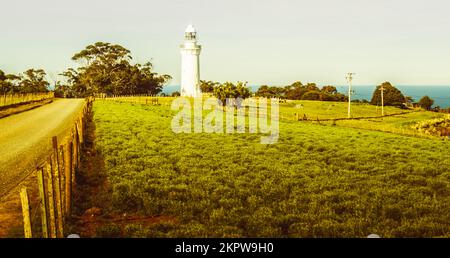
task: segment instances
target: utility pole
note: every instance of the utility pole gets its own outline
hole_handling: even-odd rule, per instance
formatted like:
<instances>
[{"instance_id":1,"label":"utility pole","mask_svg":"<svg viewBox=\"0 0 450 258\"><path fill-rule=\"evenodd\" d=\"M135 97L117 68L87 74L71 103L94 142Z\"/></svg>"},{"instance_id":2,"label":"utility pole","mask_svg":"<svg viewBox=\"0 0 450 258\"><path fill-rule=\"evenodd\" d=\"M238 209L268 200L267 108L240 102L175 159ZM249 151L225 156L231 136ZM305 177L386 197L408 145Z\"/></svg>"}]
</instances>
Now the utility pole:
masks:
<instances>
[{"instance_id":1,"label":"utility pole","mask_svg":"<svg viewBox=\"0 0 450 258\"><path fill-rule=\"evenodd\" d=\"M351 91L353 75L355 75L355 73L347 73L346 79L347 79L348 84L349 88L348 93L348 118L351 118L351 99L352 89Z\"/></svg>"},{"instance_id":2,"label":"utility pole","mask_svg":"<svg viewBox=\"0 0 450 258\"><path fill-rule=\"evenodd\" d=\"M382 83L381 88L381 100L382 112L382 116L384 116L384 88Z\"/></svg>"}]
</instances>

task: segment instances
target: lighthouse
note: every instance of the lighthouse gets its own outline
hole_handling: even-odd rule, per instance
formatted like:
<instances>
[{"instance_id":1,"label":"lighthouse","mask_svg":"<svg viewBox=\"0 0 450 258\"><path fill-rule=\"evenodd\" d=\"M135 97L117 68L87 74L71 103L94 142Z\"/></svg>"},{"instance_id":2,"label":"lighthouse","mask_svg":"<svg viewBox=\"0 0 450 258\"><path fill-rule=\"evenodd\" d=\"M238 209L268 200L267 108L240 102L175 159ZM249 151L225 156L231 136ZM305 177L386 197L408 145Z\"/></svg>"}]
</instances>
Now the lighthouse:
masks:
<instances>
[{"instance_id":1,"label":"lighthouse","mask_svg":"<svg viewBox=\"0 0 450 258\"><path fill-rule=\"evenodd\" d=\"M185 34L184 43L180 46L181 50L181 96L190 97L201 97L201 92L199 84L200 82L200 76L199 57L201 50L201 46L197 42L197 32L195 28L191 24L185 29Z\"/></svg>"}]
</instances>

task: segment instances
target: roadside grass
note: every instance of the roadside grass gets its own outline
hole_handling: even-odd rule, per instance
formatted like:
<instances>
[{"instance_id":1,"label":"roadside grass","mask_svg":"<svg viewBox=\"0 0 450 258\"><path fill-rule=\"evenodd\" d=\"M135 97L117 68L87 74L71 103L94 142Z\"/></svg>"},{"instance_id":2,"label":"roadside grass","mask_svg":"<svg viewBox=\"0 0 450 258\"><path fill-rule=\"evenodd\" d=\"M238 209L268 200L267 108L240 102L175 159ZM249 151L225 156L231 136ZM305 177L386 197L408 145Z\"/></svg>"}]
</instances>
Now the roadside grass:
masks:
<instances>
[{"instance_id":1,"label":"roadside grass","mask_svg":"<svg viewBox=\"0 0 450 258\"><path fill-rule=\"evenodd\" d=\"M96 146L105 159L105 171L112 189L111 212L151 216L168 216L176 218L176 222L164 222L148 225L136 223L128 225L124 234L133 237L364 237L372 233L387 237L423 237L450 236L450 141L417 138L366 130L298 122L280 122L280 137L278 143L271 145L260 145L260 134L174 134L169 127L174 113L168 106L153 106L97 100L94 104L94 119L96 126ZM393 121L393 127L403 122Z\"/></svg>"},{"instance_id":2,"label":"roadside grass","mask_svg":"<svg viewBox=\"0 0 450 258\"><path fill-rule=\"evenodd\" d=\"M27 111L50 103L54 100L52 99L43 99L45 100L40 100L24 102L6 106L1 106L0 109L0 118L8 117L9 116Z\"/></svg>"}]
</instances>

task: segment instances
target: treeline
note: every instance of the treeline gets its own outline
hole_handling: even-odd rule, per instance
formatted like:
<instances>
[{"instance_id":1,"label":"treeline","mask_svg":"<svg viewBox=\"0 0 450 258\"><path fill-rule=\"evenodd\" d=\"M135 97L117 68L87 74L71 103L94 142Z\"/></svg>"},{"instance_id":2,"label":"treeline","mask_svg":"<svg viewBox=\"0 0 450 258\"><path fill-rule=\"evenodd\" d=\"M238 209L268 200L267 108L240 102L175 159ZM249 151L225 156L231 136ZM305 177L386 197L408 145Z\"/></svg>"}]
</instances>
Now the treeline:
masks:
<instances>
[{"instance_id":1,"label":"treeline","mask_svg":"<svg viewBox=\"0 0 450 258\"><path fill-rule=\"evenodd\" d=\"M264 85L258 88L258 90L253 95L257 97L276 98L294 100L306 100L329 101L348 101L348 96L338 92L335 86L328 85L320 88L314 83L303 84L298 81L290 85L281 87ZM432 108L434 100L427 96L422 97L417 103L412 97L402 95L404 94L389 82L384 82L375 88L370 101L365 99L361 100L357 99L351 100L354 102L366 103L379 106L382 105L382 96L381 92L383 91L383 105L388 106L394 106L402 108L417 107L421 107L427 110L442 111L439 107ZM223 88L223 84L209 81L201 81L201 88L202 92L212 92L217 98L216 90Z\"/></svg>"},{"instance_id":2,"label":"treeline","mask_svg":"<svg viewBox=\"0 0 450 258\"><path fill-rule=\"evenodd\" d=\"M439 107L431 108L434 104L434 100L427 96L423 96L419 101L415 101L412 97L404 95L399 89L394 86L389 82L384 82L376 87L373 93L370 103L374 105L380 106L382 104L381 97L381 93L383 90L383 101L385 106L394 106L402 108L419 107L423 108L427 110L438 111L444 111L446 110Z\"/></svg>"},{"instance_id":3,"label":"treeline","mask_svg":"<svg viewBox=\"0 0 450 258\"><path fill-rule=\"evenodd\" d=\"M56 96L73 97L83 97L92 96L99 93L103 93L109 95L121 95L144 94L155 95L161 92L164 85L173 78L169 75L160 75L154 72L152 63L148 62L143 64L131 64L132 56L129 50L119 45L101 42L98 42L92 45L89 45L83 50L75 54L71 59L81 64L78 68L70 68L61 74L66 78L67 84L58 83L55 90Z\"/></svg>"},{"instance_id":4,"label":"treeline","mask_svg":"<svg viewBox=\"0 0 450 258\"><path fill-rule=\"evenodd\" d=\"M338 93L336 87L332 86L325 86L320 88L314 83L307 83L305 85L298 81L290 85L282 87L269 86L265 85L261 86L255 93L255 96L261 97L274 98L288 99L295 100L309 100L332 101L346 101L349 99L344 94Z\"/></svg>"},{"instance_id":5,"label":"treeline","mask_svg":"<svg viewBox=\"0 0 450 258\"><path fill-rule=\"evenodd\" d=\"M164 85L173 78L169 75L160 75L154 72L152 63L148 62L143 64L131 64L132 57L129 50L119 45L101 42L98 42L92 45L89 45L81 51L73 55L72 60L81 64L76 68L70 68L59 75L65 76L64 82L56 81L54 86L55 96L60 97L83 97L92 96L99 93L114 95L121 95L144 94L155 95L161 92ZM29 69L21 74L7 74L0 69L0 94L19 93L27 93L46 92L54 89L46 79L47 73L41 69Z\"/></svg>"},{"instance_id":6,"label":"treeline","mask_svg":"<svg viewBox=\"0 0 450 258\"><path fill-rule=\"evenodd\" d=\"M29 69L24 72L18 75L14 74L6 74L4 71L0 70L0 93L3 94L26 93L32 93L45 92L49 91L50 83L46 79L46 74L44 70L40 69Z\"/></svg>"},{"instance_id":7,"label":"treeline","mask_svg":"<svg viewBox=\"0 0 450 258\"><path fill-rule=\"evenodd\" d=\"M309 83L304 85L300 82L295 82L288 86L280 87L263 85L254 93L254 97L275 98L295 100L311 100L334 101L344 101L348 100L347 96L337 92L336 86L325 86L321 89L314 83ZM239 82L235 84L229 82L223 83L208 81L200 81L200 88L203 93L211 93L220 99L224 97L240 97L245 98L251 96L252 94L250 90L247 86L247 82Z\"/></svg>"},{"instance_id":8,"label":"treeline","mask_svg":"<svg viewBox=\"0 0 450 258\"><path fill-rule=\"evenodd\" d=\"M223 83L217 82L200 80L200 88L202 93L208 93L214 96L220 100L225 106L227 98L240 98L244 99L250 97L252 94L249 87L247 86L247 82L242 82L238 81L237 83L227 82ZM180 93L177 91L170 94L174 97L180 96Z\"/></svg>"},{"instance_id":9,"label":"treeline","mask_svg":"<svg viewBox=\"0 0 450 258\"><path fill-rule=\"evenodd\" d=\"M223 83L208 81L201 81L200 86L201 91L207 93L211 93L217 98L222 101L223 104L225 104L227 98L240 98L244 99L251 96L251 92L248 86L247 87L247 82L241 82L239 81L236 83L227 82Z\"/></svg>"}]
</instances>

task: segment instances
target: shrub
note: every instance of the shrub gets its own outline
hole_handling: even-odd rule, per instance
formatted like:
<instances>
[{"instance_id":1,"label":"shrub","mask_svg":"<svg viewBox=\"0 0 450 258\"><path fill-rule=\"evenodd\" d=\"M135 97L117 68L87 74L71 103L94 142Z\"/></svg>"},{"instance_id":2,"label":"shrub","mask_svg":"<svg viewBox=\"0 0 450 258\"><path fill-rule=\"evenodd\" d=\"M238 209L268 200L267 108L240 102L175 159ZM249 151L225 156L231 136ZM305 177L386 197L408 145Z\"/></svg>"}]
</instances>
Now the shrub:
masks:
<instances>
[{"instance_id":1,"label":"shrub","mask_svg":"<svg viewBox=\"0 0 450 258\"><path fill-rule=\"evenodd\" d=\"M405 101L405 98L401 91L392 85L388 82L385 82L378 86L377 86L373 94L371 102L372 105L381 105L381 87L382 89L383 87L384 91L383 97L385 106L396 106L401 107Z\"/></svg>"},{"instance_id":2,"label":"shrub","mask_svg":"<svg viewBox=\"0 0 450 258\"><path fill-rule=\"evenodd\" d=\"M433 101L430 97L426 96L425 96L420 99L418 104L423 108L427 110L430 110L433 104L434 104L434 99Z\"/></svg>"},{"instance_id":3,"label":"shrub","mask_svg":"<svg viewBox=\"0 0 450 258\"><path fill-rule=\"evenodd\" d=\"M304 94L303 95L301 99L304 100L320 100L321 93L318 91L309 91Z\"/></svg>"}]
</instances>

